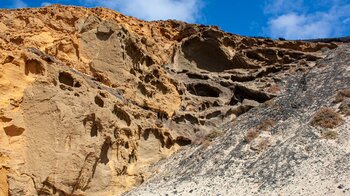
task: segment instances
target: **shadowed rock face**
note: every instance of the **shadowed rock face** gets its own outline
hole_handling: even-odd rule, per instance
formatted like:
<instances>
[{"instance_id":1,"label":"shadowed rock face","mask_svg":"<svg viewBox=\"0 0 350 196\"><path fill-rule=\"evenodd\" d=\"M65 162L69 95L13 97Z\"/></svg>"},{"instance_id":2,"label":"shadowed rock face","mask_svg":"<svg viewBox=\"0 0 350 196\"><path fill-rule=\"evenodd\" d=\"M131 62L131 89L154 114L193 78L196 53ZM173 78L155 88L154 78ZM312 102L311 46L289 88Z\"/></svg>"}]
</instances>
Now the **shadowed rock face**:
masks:
<instances>
[{"instance_id":1,"label":"shadowed rock face","mask_svg":"<svg viewBox=\"0 0 350 196\"><path fill-rule=\"evenodd\" d=\"M223 32L214 27L188 24L177 21L147 22L124 16L111 10L98 8L66 7L56 5L35 9L0 10L0 142L0 195L119 195L143 183L152 175L161 171L149 166L167 158L181 148L204 146L228 130L234 133L233 126L241 116L255 114L251 109L268 105L274 97L290 93L292 82L315 66L317 60L325 57L324 51L336 48L343 43L338 40L326 42L278 41L244 37ZM251 148L256 150L265 149L271 144L262 136L253 131L250 135ZM275 124L276 119L262 125L262 129L268 129ZM294 107L301 107L299 101ZM186 164L179 164L185 168Z\"/></svg>"}]
</instances>

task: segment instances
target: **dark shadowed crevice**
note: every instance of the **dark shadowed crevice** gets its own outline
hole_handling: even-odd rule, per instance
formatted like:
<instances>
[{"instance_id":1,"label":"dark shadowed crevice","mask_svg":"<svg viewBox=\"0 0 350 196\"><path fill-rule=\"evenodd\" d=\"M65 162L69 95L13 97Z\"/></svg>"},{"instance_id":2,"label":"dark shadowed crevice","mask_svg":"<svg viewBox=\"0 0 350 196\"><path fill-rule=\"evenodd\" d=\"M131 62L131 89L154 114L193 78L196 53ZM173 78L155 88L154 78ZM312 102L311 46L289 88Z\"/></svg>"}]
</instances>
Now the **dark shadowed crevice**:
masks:
<instances>
[{"instance_id":1,"label":"dark shadowed crevice","mask_svg":"<svg viewBox=\"0 0 350 196\"><path fill-rule=\"evenodd\" d=\"M238 102L242 102L245 99L253 100L259 102L259 103L263 103L271 99L272 97L267 94L266 93L250 89L247 88L243 86L236 86L234 92L234 98L231 99L230 105L234 105Z\"/></svg>"},{"instance_id":2,"label":"dark shadowed crevice","mask_svg":"<svg viewBox=\"0 0 350 196\"><path fill-rule=\"evenodd\" d=\"M18 127L15 125L9 125L11 126L4 127L4 128L6 135L10 136L11 137L17 136L21 135L24 131L26 129L19 127Z\"/></svg>"},{"instance_id":3,"label":"dark shadowed crevice","mask_svg":"<svg viewBox=\"0 0 350 196\"><path fill-rule=\"evenodd\" d=\"M120 108L116 105L115 105L113 110L112 113L116 115L119 119L125 121L129 127L131 124L131 118L129 114L121 108Z\"/></svg>"},{"instance_id":4,"label":"dark shadowed crevice","mask_svg":"<svg viewBox=\"0 0 350 196\"><path fill-rule=\"evenodd\" d=\"M180 137L177 137L175 142L180 146L186 146L191 144L193 142L189 139L184 137L178 136Z\"/></svg>"},{"instance_id":5,"label":"dark shadowed crevice","mask_svg":"<svg viewBox=\"0 0 350 196\"><path fill-rule=\"evenodd\" d=\"M104 107L104 102L99 96L95 96L95 99L94 100L96 105L98 105L100 107Z\"/></svg>"},{"instance_id":6,"label":"dark shadowed crevice","mask_svg":"<svg viewBox=\"0 0 350 196\"><path fill-rule=\"evenodd\" d=\"M199 84L190 84L187 86L187 90L192 94L197 96L210 97L219 97L221 92L218 88L211 86L207 84L197 83Z\"/></svg>"},{"instance_id":7,"label":"dark shadowed crevice","mask_svg":"<svg viewBox=\"0 0 350 196\"><path fill-rule=\"evenodd\" d=\"M71 74L65 72L61 72L60 74L59 72L59 82L72 87L74 86L74 80L72 76L71 75Z\"/></svg>"},{"instance_id":8,"label":"dark shadowed crevice","mask_svg":"<svg viewBox=\"0 0 350 196\"><path fill-rule=\"evenodd\" d=\"M111 35L115 32L111 30L108 32L97 32L96 35L97 39L101 40L102 41L107 41L111 36Z\"/></svg>"},{"instance_id":9,"label":"dark shadowed crevice","mask_svg":"<svg viewBox=\"0 0 350 196\"><path fill-rule=\"evenodd\" d=\"M109 160L108 156L108 152L110 145L110 143L107 139L102 146L100 156L100 163L105 164L105 165L108 164Z\"/></svg>"},{"instance_id":10,"label":"dark shadowed crevice","mask_svg":"<svg viewBox=\"0 0 350 196\"><path fill-rule=\"evenodd\" d=\"M240 67L232 63L227 56L220 47L218 42L214 40L208 40L202 41L197 37L187 41L182 45L182 49L184 53L185 58L195 62L198 68L208 71L215 72L220 72Z\"/></svg>"},{"instance_id":11,"label":"dark shadowed crevice","mask_svg":"<svg viewBox=\"0 0 350 196\"><path fill-rule=\"evenodd\" d=\"M194 124L199 124L199 122L198 118L197 118L194 116L190 114L184 114L186 115L177 116L173 117L173 121L175 121L177 123L185 122L189 122L191 124L196 125Z\"/></svg>"}]
</instances>

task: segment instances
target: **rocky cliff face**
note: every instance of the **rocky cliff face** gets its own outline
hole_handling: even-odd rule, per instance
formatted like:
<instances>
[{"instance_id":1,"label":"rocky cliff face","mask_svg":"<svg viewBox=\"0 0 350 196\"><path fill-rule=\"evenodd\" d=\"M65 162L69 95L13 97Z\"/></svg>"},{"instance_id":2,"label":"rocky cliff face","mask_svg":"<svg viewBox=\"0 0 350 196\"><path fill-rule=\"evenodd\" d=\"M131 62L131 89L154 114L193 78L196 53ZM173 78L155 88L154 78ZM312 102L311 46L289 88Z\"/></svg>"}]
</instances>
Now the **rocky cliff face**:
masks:
<instances>
[{"instance_id":1,"label":"rocky cliff face","mask_svg":"<svg viewBox=\"0 0 350 196\"><path fill-rule=\"evenodd\" d=\"M350 170L349 166L350 156L350 69L349 64L350 58L350 48L348 44L328 53L326 58L317 62L317 65L306 72L284 78L285 84L282 88L287 90L279 96L247 112L236 119L235 123L230 122L222 125L219 129L225 132L221 137L217 137L209 144L197 146L188 146L174 156L153 166L159 173L146 183L125 195L243 195L350 195Z\"/></svg>"},{"instance_id":2,"label":"rocky cliff face","mask_svg":"<svg viewBox=\"0 0 350 196\"><path fill-rule=\"evenodd\" d=\"M117 195L143 183L153 174L166 172L150 166L169 157L180 149L198 148L221 145L217 137L224 138L222 145L232 148L237 144L226 145L230 135L244 135L247 125L255 126L257 119L271 118L265 110L253 109L265 107L276 112L271 120L261 127L265 132L253 131L245 136L248 146L237 141L240 147L251 146L243 152L236 148L231 157L239 156L254 158L264 155L272 144L282 152L284 137L279 138L272 137L269 130L287 120L285 116L279 115L273 100L290 94L294 87L292 78L308 77L305 73L314 68L317 60L325 57L325 52L342 44L339 40L323 42L279 41L269 39L244 37L223 32L215 27L188 24L177 21L165 21L147 22L124 16L111 10L98 8L66 7L55 5L49 7L34 9L0 10L0 142L0 186L2 195ZM298 119L291 119L289 123L296 123L293 127L285 127L286 134L296 131ZM333 75L315 80L315 84L331 81ZM332 92L346 86L340 83L325 91ZM347 67L338 69L340 77L349 71ZM312 109L300 106L304 101L295 101L296 108ZM300 98L304 95L302 91L297 91L292 95ZM343 111L348 112L348 105L342 100ZM267 159L255 167L262 169ZM186 161L201 170L200 165ZM170 164L175 173L178 166ZM315 102L314 108L322 105ZM347 95L346 89L340 96ZM237 168L230 164L232 171ZM279 155L279 150L271 151ZM178 169L188 170L186 166ZM312 77L317 78L317 71ZM307 98L312 98L310 93Z\"/></svg>"}]
</instances>

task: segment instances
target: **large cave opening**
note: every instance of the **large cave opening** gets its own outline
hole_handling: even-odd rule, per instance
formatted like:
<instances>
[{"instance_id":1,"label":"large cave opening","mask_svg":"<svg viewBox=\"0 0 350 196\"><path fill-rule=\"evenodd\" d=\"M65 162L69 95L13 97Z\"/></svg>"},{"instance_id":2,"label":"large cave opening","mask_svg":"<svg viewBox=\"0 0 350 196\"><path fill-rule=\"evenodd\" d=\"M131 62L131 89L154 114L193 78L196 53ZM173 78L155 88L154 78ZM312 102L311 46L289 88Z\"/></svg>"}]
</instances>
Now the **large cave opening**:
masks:
<instances>
[{"instance_id":1,"label":"large cave opening","mask_svg":"<svg viewBox=\"0 0 350 196\"><path fill-rule=\"evenodd\" d=\"M220 45L218 41L211 39L206 40L202 40L197 37L192 39L188 40L182 44L182 50L185 56L185 58L196 63L197 67L204 70L212 72L221 72L232 69L237 67L229 58L220 47Z\"/></svg>"}]
</instances>

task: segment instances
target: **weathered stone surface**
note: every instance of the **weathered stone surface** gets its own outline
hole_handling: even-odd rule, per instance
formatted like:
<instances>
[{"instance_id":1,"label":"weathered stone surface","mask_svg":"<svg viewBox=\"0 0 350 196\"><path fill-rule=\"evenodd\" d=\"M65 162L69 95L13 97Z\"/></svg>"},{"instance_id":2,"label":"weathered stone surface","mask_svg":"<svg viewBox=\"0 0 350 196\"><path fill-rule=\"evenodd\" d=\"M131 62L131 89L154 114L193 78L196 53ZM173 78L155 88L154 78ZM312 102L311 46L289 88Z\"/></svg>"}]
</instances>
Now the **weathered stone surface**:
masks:
<instances>
[{"instance_id":1,"label":"weathered stone surface","mask_svg":"<svg viewBox=\"0 0 350 196\"><path fill-rule=\"evenodd\" d=\"M175 173L181 168L188 173L207 168L177 155L179 159L170 164L169 168L159 170L150 166L168 157L183 147L190 153L204 152L207 156L228 152L218 150L213 153L209 149L224 149L231 141L231 147L235 146L228 165L238 157L255 158L273 148L277 148L286 135L293 135L298 126L303 124L296 119L290 119L285 126L286 132L276 138L273 131L285 117L271 111L278 112L274 103L293 92L296 97L309 96L307 101L292 100L291 107L299 111L302 107L310 112L320 105L311 108L302 104L311 104L311 94L305 94L309 87L305 87L304 81L298 79L310 70L328 70L330 60L319 61L318 66L323 68L313 68L317 60L325 57L325 51L339 47L344 40L333 40L313 42L297 41L278 41L269 39L244 37L223 32L216 27L190 24L177 21L163 21L147 22L124 16L111 10L98 8L67 7L55 5L43 8L0 10L0 189L0 195L119 195L145 182L152 175L158 172L166 178L168 169ZM239 140L248 127L256 129L258 134L248 146ZM342 115L348 114L348 103L343 101L340 107ZM295 91L292 81L298 81L303 91ZM348 55L345 48L340 48L338 53L330 53L328 59L344 50L343 56ZM277 157L284 149L282 144L274 153ZM149 190L141 188L134 193L146 194ZM287 100L280 107L288 111ZM265 162L259 162L258 168L262 171ZM223 137L222 143L216 142L215 137ZM258 126L259 118L268 120ZM191 151L203 147L209 151ZM333 137L333 133L327 132L324 136ZM166 191L168 187L164 186L158 193ZM208 163L215 162L214 158L208 158ZM256 173L257 180L261 179L260 173ZM333 80L330 75L324 82ZM180 159L185 164L176 165ZM180 173L178 177L189 178ZM335 89L331 86L327 92ZM343 83L338 82L336 88ZM264 107L268 109L254 109Z\"/></svg>"},{"instance_id":2,"label":"weathered stone surface","mask_svg":"<svg viewBox=\"0 0 350 196\"><path fill-rule=\"evenodd\" d=\"M229 122L222 125L219 129L225 130L225 134L213 140L211 144L187 147L172 157L153 166L160 172L147 182L125 195L170 195L174 194L183 195L350 195L350 189L349 181L350 173L349 163L350 157L350 121L349 116L341 112L341 104L347 101L350 94L346 93L350 86L350 69L348 63L350 59L350 46L346 45L329 52L326 58L317 62L316 66L306 73L301 74L291 77L281 78L285 83L282 88L288 89L285 93L247 112L236 119L236 123ZM317 116L318 123L313 123Z\"/></svg>"}]
</instances>

